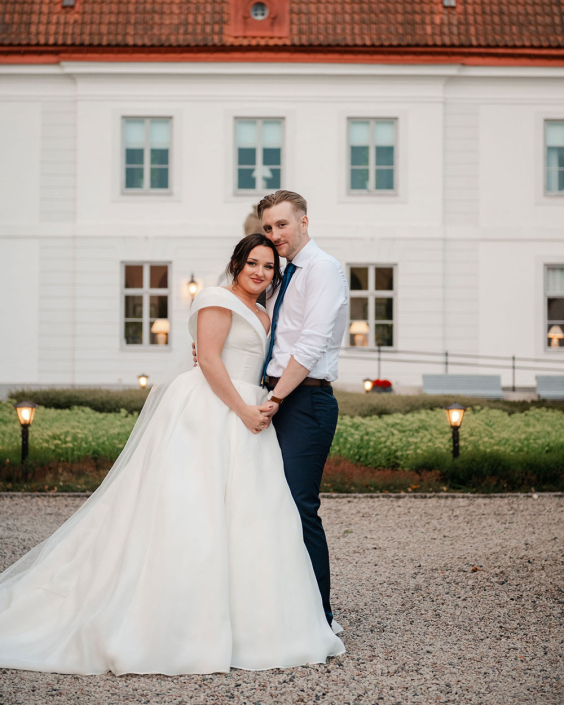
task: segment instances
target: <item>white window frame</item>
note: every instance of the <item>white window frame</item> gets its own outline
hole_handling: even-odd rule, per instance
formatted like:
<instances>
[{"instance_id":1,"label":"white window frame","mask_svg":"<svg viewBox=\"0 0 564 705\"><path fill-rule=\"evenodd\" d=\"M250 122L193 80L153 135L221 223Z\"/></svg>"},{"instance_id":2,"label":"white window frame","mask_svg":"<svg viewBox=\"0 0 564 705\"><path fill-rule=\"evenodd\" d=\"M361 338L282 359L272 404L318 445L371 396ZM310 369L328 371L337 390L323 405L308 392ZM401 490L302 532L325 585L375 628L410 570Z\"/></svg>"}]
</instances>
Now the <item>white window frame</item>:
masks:
<instances>
[{"instance_id":1,"label":"white window frame","mask_svg":"<svg viewBox=\"0 0 564 705\"><path fill-rule=\"evenodd\" d=\"M377 349L375 334L375 298L393 298L393 317L391 321L379 321L379 323L392 324L393 337L392 346L380 346L384 350L392 350L396 348L397 334L397 264L379 262L375 263L358 262L347 264L347 281L349 285L349 293L350 301L354 298L368 298L368 309L369 343L368 347L351 345L349 332L351 323L350 313L351 308L349 303L347 315L346 340L346 347L350 350L364 351ZM393 272L394 289L390 291L376 291L375 286L375 268L391 268ZM350 290L350 277L352 268L368 268L368 290Z\"/></svg>"},{"instance_id":2,"label":"white window frame","mask_svg":"<svg viewBox=\"0 0 564 705\"><path fill-rule=\"evenodd\" d=\"M158 350L165 351L171 349L172 322L171 315L171 287L172 265L170 261L142 261L129 260L121 262L120 268L121 284L120 329L121 350L134 351L146 350L152 352ZM161 296L166 295L168 300L167 305L168 319L170 326L166 345L150 344L150 296ZM133 319L137 321L142 320L142 334L143 342L139 344L131 344L126 342L125 335L125 296L143 296L143 314L142 319ZM142 289L125 287L125 266L143 266L143 285ZM167 276L168 288L150 288L150 266L167 266L168 270Z\"/></svg>"},{"instance_id":3,"label":"white window frame","mask_svg":"<svg viewBox=\"0 0 564 705\"><path fill-rule=\"evenodd\" d=\"M547 143L547 127L548 123L557 122L564 122L564 117L560 118L545 118L543 121L543 192L545 197L550 198L564 198L564 190L560 191L548 191L548 174L547 151L548 148Z\"/></svg>"},{"instance_id":4,"label":"white window frame","mask_svg":"<svg viewBox=\"0 0 564 705\"><path fill-rule=\"evenodd\" d=\"M121 154L121 162L120 189L122 195L141 195L145 196L150 195L169 195L173 193L172 175L173 173L172 163L173 155L173 117L169 115L128 115L121 116L120 142ZM170 124L170 136L168 170L168 188L150 188L150 120L168 120ZM143 163L144 179L144 184L143 188L126 188L126 159L125 126L127 120L144 120L144 159Z\"/></svg>"},{"instance_id":5,"label":"white window frame","mask_svg":"<svg viewBox=\"0 0 564 705\"><path fill-rule=\"evenodd\" d=\"M544 264L544 268L543 277L544 281L543 304L543 320L544 324L543 328L544 342L543 346L544 352L555 354L564 354L564 346L554 347L556 348L551 347L547 339L547 335L549 322L548 317L548 298L564 298L564 294L554 294L548 292L548 269L559 269L564 268L564 262L560 263L554 263ZM551 323L559 325L564 329L564 322L552 321Z\"/></svg>"},{"instance_id":6,"label":"white window frame","mask_svg":"<svg viewBox=\"0 0 564 705\"><path fill-rule=\"evenodd\" d=\"M256 126L258 136L256 150L257 160L255 168L262 170L262 123L265 121L280 121L282 129L281 152L281 161L280 189L284 189L286 166L285 160L286 148L286 121L284 117L276 116L263 116L261 117L236 115L233 121L233 142L234 146L233 171L233 192L235 196L256 195L266 195L272 192L272 189L257 188L253 189L238 189L238 158L237 125L238 121L249 121L253 120L260 124Z\"/></svg>"},{"instance_id":7,"label":"white window frame","mask_svg":"<svg viewBox=\"0 0 564 705\"><path fill-rule=\"evenodd\" d=\"M346 182L346 190L347 196L374 197L383 197L398 196L399 192L398 186L399 174L399 118L396 116L358 117L347 117L346 126L346 147L347 151L346 160L347 167ZM394 122L395 129L394 158L393 170L394 176L394 185L393 189L376 189L375 180L376 162L374 137L375 131L374 126L377 121L390 121ZM351 174L352 170L351 157L350 132L350 124L353 122L370 122L369 133L370 137L369 152L369 189L351 189Z\"/></svg>"}]
</instances>

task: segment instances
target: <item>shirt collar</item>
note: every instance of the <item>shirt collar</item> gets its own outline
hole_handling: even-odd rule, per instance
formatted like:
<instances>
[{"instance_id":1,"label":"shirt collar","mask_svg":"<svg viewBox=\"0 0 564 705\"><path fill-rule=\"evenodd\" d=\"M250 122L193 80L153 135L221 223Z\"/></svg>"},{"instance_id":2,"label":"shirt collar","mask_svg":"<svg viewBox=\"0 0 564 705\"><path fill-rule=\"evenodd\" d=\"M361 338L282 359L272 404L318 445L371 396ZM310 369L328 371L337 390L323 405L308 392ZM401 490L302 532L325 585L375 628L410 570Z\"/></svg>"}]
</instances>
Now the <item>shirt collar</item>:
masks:
<instances>
[{"instance_id":1,"label":"shirt collar","mask_svg":"<svg viewBox=\"0 0 564 705\"><path fill-rule=\"evenodd\" d=\"M312 238L297 254L291 262L297 267L303 268L305 264L314 258L316 251L320 249L316 244Z\"/></svg>"}]
</instances>

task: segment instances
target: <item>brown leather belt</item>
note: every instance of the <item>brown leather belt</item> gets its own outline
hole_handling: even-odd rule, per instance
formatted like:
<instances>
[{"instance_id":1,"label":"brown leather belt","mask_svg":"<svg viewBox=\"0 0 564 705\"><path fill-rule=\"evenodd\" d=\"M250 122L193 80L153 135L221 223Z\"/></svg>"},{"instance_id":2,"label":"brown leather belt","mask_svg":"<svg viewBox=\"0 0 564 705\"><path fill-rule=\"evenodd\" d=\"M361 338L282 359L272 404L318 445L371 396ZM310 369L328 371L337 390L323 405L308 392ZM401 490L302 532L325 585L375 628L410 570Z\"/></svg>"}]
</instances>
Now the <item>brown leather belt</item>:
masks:
<instances>
[{"instance_id":1,"label":"brown leather belt","mask_svg":"<svg viewBox=\"0 0 564 705\"><path fill-rule=\"evenodd\" d=\"M331 382L327 380L322 379L318 379L306 377L300 384L299 386L317 386L326 387L331 386ZM264 379L267 386L274 388L278 382L280 378L266 375Z\"/></svg>"}]
</instances>

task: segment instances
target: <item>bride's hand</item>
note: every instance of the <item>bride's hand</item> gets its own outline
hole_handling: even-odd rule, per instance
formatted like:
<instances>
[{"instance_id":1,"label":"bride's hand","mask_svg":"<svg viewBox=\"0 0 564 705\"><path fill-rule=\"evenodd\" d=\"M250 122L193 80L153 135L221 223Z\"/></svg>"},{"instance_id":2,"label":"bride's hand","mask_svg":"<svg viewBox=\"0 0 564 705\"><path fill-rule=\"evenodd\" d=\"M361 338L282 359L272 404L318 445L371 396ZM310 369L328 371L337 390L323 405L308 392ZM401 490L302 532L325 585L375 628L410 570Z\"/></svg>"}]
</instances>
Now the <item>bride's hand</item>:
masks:
<instances>
[{"instance_id":1,"label":"bride's hand","mask_svg":"<svg viewBox=\"0 0 564 705\"><path fill-rule=\"evenodd\" d=\"M251 432L256 434L265 429L270 425L270 420L266 415L261 412L259 407L254 405L247 405L241 416L241 419L245 425Z\"/></svg>"}]
</instances>

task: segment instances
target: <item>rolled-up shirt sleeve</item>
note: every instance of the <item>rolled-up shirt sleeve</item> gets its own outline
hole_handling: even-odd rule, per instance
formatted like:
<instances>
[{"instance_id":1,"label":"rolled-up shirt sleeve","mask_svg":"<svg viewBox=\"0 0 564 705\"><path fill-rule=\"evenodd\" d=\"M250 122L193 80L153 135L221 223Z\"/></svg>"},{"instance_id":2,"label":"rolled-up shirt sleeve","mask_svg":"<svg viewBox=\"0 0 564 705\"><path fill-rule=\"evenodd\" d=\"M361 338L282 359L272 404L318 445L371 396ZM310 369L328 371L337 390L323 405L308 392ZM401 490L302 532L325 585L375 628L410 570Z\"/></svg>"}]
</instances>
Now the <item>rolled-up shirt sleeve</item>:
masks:
<instances>
[{"instance_id":1,"label":"rolled-up shirt sleeve","mask_svg":"<svg viewBox=\"0 0 564 705\"><path fill-rule=\"evenodd\" d=\"M335 263L329 260L321 260L312 265L308 273L305 295L305 311L303 327L298 339L291 350L291 354L297 362L308 370L312 370L328 348L339 311L346 302L347 298L346 286L339 268Z\"/></svg>"}]
</instances>

